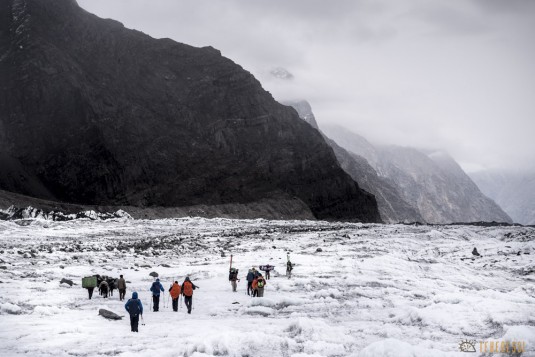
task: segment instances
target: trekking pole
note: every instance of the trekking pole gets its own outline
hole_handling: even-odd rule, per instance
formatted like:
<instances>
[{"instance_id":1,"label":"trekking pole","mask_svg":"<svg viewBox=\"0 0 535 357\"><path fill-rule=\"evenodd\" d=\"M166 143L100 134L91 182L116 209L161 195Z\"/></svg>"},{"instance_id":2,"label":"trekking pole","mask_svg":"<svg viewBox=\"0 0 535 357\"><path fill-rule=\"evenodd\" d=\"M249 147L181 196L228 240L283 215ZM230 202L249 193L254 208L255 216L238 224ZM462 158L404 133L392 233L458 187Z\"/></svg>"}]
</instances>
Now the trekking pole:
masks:
<instances>
[{"instance_id":1,"label":"trekking pole","mask_svg":"<svg viewBox=\"0 0 535 357\"><path fill-rule=\"evenodd\" d=\"M145 321L144 323L143 315L141 315L142 326L145 326Z\"/></svg>"}]
</instances>

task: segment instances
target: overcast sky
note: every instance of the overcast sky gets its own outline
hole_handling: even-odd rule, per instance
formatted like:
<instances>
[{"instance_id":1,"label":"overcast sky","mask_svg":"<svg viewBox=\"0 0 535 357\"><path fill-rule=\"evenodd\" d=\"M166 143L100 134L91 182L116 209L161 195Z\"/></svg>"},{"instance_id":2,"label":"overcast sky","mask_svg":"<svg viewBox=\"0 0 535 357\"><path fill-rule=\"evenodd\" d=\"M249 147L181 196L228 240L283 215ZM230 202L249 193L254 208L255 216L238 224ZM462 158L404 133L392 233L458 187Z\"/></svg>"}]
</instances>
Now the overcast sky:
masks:
<instances>
[{"instance_id":1,"label":"overcast sky","mask_svg":"<svg viewBox=\"0 0 535 357\"><path fill-rule=\"evenodd\" d=\"M535 166L535 0L468 0L464 1L394 0L349 0L345 1L303 0L296 1L280 0L261 1L241 0L210 1L206 0L77 0L81 6L98 16L116 19L129 28L134 28L157 38L165 37L196 46L211 45L255 75L277 100L304 99L309 100L319 124L337 123L365 136L373 143L445 149L468 171L482 168ZM293 75L292 79L278 79L269 74L276 67L283 67Z\"/></svg>"}]
</instances>

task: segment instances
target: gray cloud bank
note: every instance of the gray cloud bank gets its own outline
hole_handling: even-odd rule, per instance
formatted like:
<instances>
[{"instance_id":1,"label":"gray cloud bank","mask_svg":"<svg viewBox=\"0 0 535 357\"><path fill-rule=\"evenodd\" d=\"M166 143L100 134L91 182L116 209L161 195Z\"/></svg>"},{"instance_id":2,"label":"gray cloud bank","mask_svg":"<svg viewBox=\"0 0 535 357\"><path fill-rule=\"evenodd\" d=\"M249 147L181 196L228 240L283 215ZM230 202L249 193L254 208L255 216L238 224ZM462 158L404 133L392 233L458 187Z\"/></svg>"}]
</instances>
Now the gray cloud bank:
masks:
<instances>
[{"instance_id":1,"label":"gray cloud bank","mask_svg":"<svg viewBox=\"0 0 535 357\"><path fill-rule=\"evenodd\" d=\"M337 123L363 135L376 144L392 144L445 149L469 171L485 168L521 168L535 164L535 0L475 0L455 1L399 0L345 0L328 2L323 0L273 1L141 0L78 0L81 6L99 16L112 18L157 38L166 37L196 46L211 45L253 73L278 100L307 99L311 104L319 123ZM293 77L284 79L271 74L274 68L285 68Z\"/></svg>"}]
</instances>

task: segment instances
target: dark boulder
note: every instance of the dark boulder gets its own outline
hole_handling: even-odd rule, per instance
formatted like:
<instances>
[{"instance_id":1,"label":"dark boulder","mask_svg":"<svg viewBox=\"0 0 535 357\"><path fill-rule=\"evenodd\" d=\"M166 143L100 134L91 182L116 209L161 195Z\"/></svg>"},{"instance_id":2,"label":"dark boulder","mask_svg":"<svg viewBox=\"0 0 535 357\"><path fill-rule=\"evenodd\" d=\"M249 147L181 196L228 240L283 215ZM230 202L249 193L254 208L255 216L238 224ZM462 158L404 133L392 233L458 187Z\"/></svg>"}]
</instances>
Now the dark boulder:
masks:
<instances>
[{"instance_id":1,"label":"dark boulder","mask_svg":"<svg viewBox=\"0 0 535 357\"><path fill-rule=\"evenodd\" d=\"M66 284L70 286L72 286L74 284L72 280L64 278L62 278L60 282L60 284Z\"/></svg>"},{"instance_id":2,"label":"dark boulder","mask_svg":"<svg viewBox=\"0 0 535 357\"><path fill-rule=\"evenodd\" d=\"M99 315L102 316L107 319L114 320L121 320L122 318L123 317L116 314L115 313L105 309L99 309Z\"/></svg>"}]
</instances>

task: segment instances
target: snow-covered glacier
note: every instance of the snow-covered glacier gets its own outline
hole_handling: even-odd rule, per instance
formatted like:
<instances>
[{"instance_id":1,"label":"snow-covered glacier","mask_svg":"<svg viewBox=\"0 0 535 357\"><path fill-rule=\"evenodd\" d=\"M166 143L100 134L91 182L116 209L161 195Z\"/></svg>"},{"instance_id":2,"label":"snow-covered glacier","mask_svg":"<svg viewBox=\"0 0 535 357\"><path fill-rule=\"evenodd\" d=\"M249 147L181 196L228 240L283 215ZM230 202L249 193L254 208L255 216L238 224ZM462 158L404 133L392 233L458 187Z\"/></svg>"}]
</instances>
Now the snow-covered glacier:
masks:
<instances>
[{"instance_id":1,"label":"snow-covered glacier","mask_svg":"<svg viewBox=\"0 0 535 357\"><path fill-rule=\"evenodd\" d=\"M523 356L535 356L535 229L530 227L499 227L355 224L308 221L280 221L185 218L161 220L131 220L127 219L54 221L38 219L0 222L0 348L2 356L275 356L466 356L459 348L461 341L471 341L480 353L480 343L496 341L523 341L526 350ZM127 297L137 290L145 307L144 322L137 335L130 332L128 316L116 293L106 300L95 293L91 301L81 286L81 278L92 273L117 277L122 273L127 281ZM174 279L180 282L188 275L199 288L194 294L192 315L188 315L184 307L173 313L166 297L162 298L160 312L151 312L150 305L151 272L158 272L166 290ZM263 298L251 298L246 293L245 275L250 267L265 264L275 265L275 270L267 284ZM241 279L235 294L228 280L230 254ZM106 320L97 314L101 307L125 316L119 321ZM291 280L285 276L287 253L295 266ZM73 280L74 285L59 283L63 279ZM475 247L480 255L471 254Z\"/></svg>"}]
</instances>

